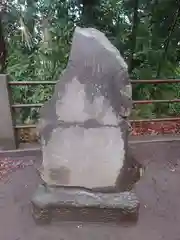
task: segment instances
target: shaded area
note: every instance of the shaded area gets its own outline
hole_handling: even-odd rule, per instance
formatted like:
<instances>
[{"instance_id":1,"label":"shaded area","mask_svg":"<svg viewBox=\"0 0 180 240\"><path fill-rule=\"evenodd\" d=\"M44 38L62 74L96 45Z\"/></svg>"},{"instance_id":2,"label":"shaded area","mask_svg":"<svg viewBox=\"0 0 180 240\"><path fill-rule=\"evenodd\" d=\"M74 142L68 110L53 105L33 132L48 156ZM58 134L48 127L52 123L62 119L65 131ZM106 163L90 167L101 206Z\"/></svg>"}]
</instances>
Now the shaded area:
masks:
<instances>
[{"instance_id":1,"label":"shaded area","mask_svg":"<svg viewBox=\"0 0 180 240\"><path fill-rule=\"evenodd\" d=\"M129 226L127 224L123 226L119 226L107 224L64 223L54 224L50 226L36 226L31 216L30 209L30 200L39 182L39 178L35 168L38 167L38 162L36 157L23 157L26 162L34 160L34 165L26 167L13 173L0 184L0 240L50 240L69 240L90 239L99 240L110 239L117 240L121 239L134 240L157 240L161 239L170 240L178 240L180 233L179 223L180 221L180 207L179 203L180 195L179 179L180 175L180 151L178 142L173 143L157 143L133 145L133 150L136 156L146 167L146 171L144 175L138 183L136 187L136 191L141 203L139 220L137 224Z\"/></svg>"}]
</instances>

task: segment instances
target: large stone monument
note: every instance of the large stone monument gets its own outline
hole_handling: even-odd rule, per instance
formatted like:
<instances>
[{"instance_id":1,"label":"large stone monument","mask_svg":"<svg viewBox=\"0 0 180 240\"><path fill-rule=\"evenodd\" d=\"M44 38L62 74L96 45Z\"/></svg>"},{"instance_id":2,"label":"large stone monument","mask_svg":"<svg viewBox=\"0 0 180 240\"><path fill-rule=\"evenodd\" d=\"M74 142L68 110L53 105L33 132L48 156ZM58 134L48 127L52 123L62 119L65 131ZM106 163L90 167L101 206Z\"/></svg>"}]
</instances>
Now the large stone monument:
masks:
<instances>
[{"instance_id":1,"label":"large stone monument","mask_svg":"<svg viewBox=\"0 0 180 240\"><path fill-rule=\"evenodd\" d=\"M132 101L131 92L131 86L128 75L127 66L119 52L100 31L90 28L81 28L77 27L74 33L69 61L65 69L56 85L52 99L43 106L40 113L39 128L42 144L42 153L43 157L41 173L41 177L44 183L39 186L32 200L33 210L33 214L36 220L46 219L50 220L59 212L62 219L71 218L69 220L85 218L90 220L92 215L99 212L94 220L98 220L99 215L102 221L108 220L123 219L128 217L137 219L139 203L134 193L130 191L134 183L139 178L140 166L129 153L128 141L129 127L128 117L131 112Z\"/></svg>"}]
</instances>

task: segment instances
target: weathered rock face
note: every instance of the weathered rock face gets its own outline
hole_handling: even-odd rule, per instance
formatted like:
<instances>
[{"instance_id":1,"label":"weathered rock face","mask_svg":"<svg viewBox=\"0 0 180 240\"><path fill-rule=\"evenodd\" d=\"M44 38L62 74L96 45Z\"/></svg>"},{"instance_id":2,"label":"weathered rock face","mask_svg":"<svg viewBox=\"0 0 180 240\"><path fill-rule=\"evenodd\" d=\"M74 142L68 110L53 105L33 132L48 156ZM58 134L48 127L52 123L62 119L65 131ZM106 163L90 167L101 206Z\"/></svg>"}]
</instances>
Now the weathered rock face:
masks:
<instances>
[{"instance_id":1,"label":"weathered rock face","mask_svg":"<svg viewBox=\"0 0 180 240\"><path fill-rule=\"evenodd\" d=\"M129 127L127 119L131 111L132 100L131 99L131 87L127 71L127 66L119 52L108 40L104 34L95 29L87 28L86 29L77 27L74 33L70 58L67 67L61 76L59 82L56 84L54 94L51 100L45 104L41 111L39 126L41 136L43 157L42 169L42 179L49 185L83 187L91 189L101 189L109 187L115 187L117 183L117 179L122 179L120 175L125 164L127 148L128 127Z\"/></svg>"}]
</instances>

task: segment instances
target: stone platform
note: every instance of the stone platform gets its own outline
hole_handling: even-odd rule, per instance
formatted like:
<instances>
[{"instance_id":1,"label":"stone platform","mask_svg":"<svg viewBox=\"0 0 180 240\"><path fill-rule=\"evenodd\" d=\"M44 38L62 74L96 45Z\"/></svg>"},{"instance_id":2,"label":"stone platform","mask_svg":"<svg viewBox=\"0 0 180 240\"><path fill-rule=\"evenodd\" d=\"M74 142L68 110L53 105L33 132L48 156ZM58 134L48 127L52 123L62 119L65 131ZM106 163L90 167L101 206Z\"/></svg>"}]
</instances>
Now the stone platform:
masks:
<instances>
[{"instance_id":1,"label":"stone platform","mask_svg":"<svg viewBox=\"0 0 180 240\"><path fill-rule=\"evenodd\" d=\"M33 216L36 222L41 224L45 223L49 223L53 220L57 221L67 221L100 222L111 222L132 221L137 221L138 217L139 206L139 202L135 194L131 192L113 193L95 193L87 190L81 189L68 189L57 187L48 187L40 184L32 199L32 204Z\"/></svg>"}]
</instances>

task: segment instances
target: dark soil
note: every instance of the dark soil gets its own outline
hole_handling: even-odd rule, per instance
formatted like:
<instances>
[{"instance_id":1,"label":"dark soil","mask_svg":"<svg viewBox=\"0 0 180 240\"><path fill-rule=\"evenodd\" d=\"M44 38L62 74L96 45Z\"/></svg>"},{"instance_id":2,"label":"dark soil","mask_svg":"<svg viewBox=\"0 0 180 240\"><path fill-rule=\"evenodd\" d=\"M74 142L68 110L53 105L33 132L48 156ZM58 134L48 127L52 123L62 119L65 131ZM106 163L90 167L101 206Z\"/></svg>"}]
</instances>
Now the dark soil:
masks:
<instances>
[{"instance_id":1,"label":"dark soil","mask_svg":"<svg viewBox=\"0 0 180 240\"><path fill-rule=\"evenodd\" d=\"M173 143L156 143L135 145L133 150L139 161L145 165L146 169L145 174L137 184L135 189L141 203L139 221L134 225L122 224L124 225L79 223L58 223L46 226L37 226L34 222L31 215L30 200L39 182L39 177L36 170L39 161L37 157L25 157L11 160L16 161L22 160L25 164L24 167L17 168L10 172L1 180L0 187L0 240L109 240L158 240L162 239L167 240L180 240L180 187L179 183L180 175L180 149L178 141Z\"/></svg>"}]
</instances>

